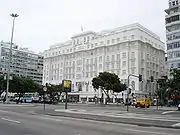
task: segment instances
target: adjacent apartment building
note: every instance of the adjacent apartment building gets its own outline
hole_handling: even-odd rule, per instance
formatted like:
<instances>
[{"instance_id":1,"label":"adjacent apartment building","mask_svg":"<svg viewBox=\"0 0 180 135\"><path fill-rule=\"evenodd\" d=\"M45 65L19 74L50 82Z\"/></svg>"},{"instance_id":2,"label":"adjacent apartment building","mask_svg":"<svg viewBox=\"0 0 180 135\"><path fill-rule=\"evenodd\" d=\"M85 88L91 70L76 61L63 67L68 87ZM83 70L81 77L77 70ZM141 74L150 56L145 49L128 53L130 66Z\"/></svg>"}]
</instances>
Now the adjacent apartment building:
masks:
<instances>
[{"instance_id":1,"label":"adjacent apartment building","mask_svg":"<svg viewBox=\"0 0 180 135\"><path fill-rule=\"evenodd\" d=\"M30 51L26 48L18 48L18 46L14 44L13 43L12 55L11 72L13 74L20 75L18 76L23 76L31 78L36 81L40 84L42 84L43 68L43 56L40 54L35 54L35 53ZM0 44L0 74L6 74L8 70L8 65L10 50L10 43L1 41Z\"/></svg>"},{"instance_id":2,"label":"adjacent apartment building","mask_svg":"<svg viewBox=\"0 0 180 135\"><path fill-rule=\"evenodd\" d=\"M101 72L106 71L114 73L118 75L122 82L126 83L129 74L137 75L142 74L143 78L143 82L139 82L138 78L132 77L130 79L130 87L132 88L132 92L137 95L144 94L152 94L156 88L156 82L150 82L150 77L152 76L156 79L164 75L165 61L165 46L158 36L146 28L136 22L135 24L133 24L108 30L104 30L99 32L88 31L77 34L71 37L71 39L63 43L60 43L50 46L50 48L44 52L43 84L44 83L60 84L63 79L69 79L73 82L71 95L76 95L80 101L85 99L89 101L96 96L100 98L101 96L100 91L95 91L92 86L92 78L96 76ZM126 92L122 93L124 94L119 94L119 98L126 97ZM112 94L110 98L114 98Z\"/></svg>"},{"instance_id":3,"label":"adjacent apartment building","mask_svg":"<svg viewBox=\"0 0 180 135\"><path fill-rule=\"evenodd\" d=\"M169 8L164 11L168 14L165 17L166 23L166 27L167 49L167 63L168 69L173 68L180 68L180 0L169 0Z\"/></svg>"}]
</instances>

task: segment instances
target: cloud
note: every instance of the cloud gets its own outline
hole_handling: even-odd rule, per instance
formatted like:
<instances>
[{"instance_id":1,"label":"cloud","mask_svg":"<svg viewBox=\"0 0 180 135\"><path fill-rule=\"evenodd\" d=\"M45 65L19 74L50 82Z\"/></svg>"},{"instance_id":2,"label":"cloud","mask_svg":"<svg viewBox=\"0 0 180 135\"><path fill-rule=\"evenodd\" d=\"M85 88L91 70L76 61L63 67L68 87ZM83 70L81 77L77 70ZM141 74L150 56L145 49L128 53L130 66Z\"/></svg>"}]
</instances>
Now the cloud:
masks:
<instances>
[{"instance_id":1,"label":"cloud","mask_svg":"<svg viewBox=\"0 0 180 135\"><path fill-rule=\"evenodd\" d=\"M10 40L12 23L12 18L8 15L13 12L21 15L16 19L15 28L15 32L14 41L21 46L29 48L34 51L42 51L48 48L49 46L58 42L62 42L68 40L74 33L79 33L81 29L81 24L87 30L99 31L103 29L109 29L133 23L138 22L159 35L164 42L165 40L165 30L164 15L165 17L164 9L168 8L168 1L160 0L95 0L32 0L27 0L29 1L21 0L8 0L0 2L1 8L0 17L1 15L0 26L0 34L1 40L8 41Z\"/></svg>"}]
</instances>

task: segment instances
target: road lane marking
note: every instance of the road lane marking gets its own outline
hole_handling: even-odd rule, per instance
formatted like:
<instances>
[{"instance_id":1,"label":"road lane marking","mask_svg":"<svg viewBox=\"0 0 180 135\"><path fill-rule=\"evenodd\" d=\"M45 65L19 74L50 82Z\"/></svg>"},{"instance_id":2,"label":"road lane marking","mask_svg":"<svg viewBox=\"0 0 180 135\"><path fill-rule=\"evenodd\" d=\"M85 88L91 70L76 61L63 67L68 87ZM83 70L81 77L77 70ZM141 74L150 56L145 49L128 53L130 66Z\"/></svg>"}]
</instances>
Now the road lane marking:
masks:
<instances>
[{"instance_id":1,"label":"road lane marking","mask_svg":"<svg viewBox=\"0 0 180 135\"><path fill-rule=\"evenodd\" d=\"M166 111L161 114L166 114L176 112L174 111Z\"/></svg>"},{"instance_id":2,"label":"road lane marking","mask_svg":"<svg viewBox=\"0 0 180 135\"><path fill-rule=\"evenodd\" d=\"M169 135L169 133L161 132L147 131L143 130L133 129L127 128L129 129L125 129L125 130L134 132L139 133L137 132L142 133L146 133L156 135Z\"/></svg>"},{"instance_id":3,"label":"road lane marking","mask_svg":"<svg viewBox=\"0 0 180 135\"><path fill-rule=\"evenodd\" d=\"M20 121L18 121L10 119L4 118L0 118L3 120L10 122L16 123L20 124Z\"/></svg>"},{"instance_id":4,"label":"road lane marking","mask_svg":"<svg viewBox=\"0 0 180 135\"><path fill-rule=\"evenodd\" d=\"M180 123L175 123L177 124L173 124L172 127L180 127Z\"/></svg>"}]
</instances>

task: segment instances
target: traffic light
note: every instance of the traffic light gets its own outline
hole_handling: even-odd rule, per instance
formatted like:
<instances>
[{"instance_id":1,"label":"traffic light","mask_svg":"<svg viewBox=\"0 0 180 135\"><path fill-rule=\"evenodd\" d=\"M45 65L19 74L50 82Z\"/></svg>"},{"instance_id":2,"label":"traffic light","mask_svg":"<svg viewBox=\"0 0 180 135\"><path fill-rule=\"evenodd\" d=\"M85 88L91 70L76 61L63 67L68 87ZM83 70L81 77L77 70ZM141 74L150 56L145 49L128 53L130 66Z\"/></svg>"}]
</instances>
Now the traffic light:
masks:
<instances>
[{"instance_id":1,"label":"traffic light","mask_svg":"<svg viewBox=\"0 0 180 135\"><path fill-rule=\"evenodd\" d=\"M139 82L143 81L142 80L142 76L143 75L139 74Z\"/></svg>"},{"instance_id":2,"label":"traffic light","mask_svg":"<svg viewBox=\"0 0 180 135\"><path fill-rule=\"evenodd\" d=\"M154 77L152 75L150 79L152 83L153 81L154 83Z\"/></svg>"}]
</instances>

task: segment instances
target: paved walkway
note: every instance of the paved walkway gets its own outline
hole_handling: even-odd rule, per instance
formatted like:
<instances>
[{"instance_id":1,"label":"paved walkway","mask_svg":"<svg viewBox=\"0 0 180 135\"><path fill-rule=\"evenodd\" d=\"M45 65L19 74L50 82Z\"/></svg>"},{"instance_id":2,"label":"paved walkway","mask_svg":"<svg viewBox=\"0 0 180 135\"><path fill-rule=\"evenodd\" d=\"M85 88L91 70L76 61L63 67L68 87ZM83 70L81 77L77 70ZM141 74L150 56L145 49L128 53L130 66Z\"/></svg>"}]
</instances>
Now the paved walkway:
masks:
<instances>
[{"instance_id":1,"label":"paved walkway","mask_svg":"<svg viewBox=\"0 0 180 135\"><path fill-rule=\"evenodd\" d=\"M11 107L12 106L17 107L20 106L18 107L25 106L36 106L36 104L28 103L21 103L17 104L14 102L9 102L11 103L7 104L0 103L0 106L4 106Z\"/></svg>"},{"instance_id":2,"label":"paved walkway","mask_svg":"<svg viewBox=\"0 0 180 135\"><path fill-rule=\"evenodd\" d=\"M132 118L145 119L149 119L153 120L151 119L158 120L156 119L163 120L175 120L180 122L180 117L175 117L164 115L162 114L163 115L157 114L142 114L123 111L110 111L112 110L108 111L92 110L91 111L87 110L77 109L66 109L68 110L62 109L56 109L53 111L58 112L64 112L78 114L84 114L95 115L115 117ZM168 114L168 112L176 112L174 111L166 111L166 113L164 114ZM180 112L177 111L179 114L180 116Z\"/></svg>"},{"instance_id":3,"label":"paved walkway","mask_svg":"<svg viewBox=\"0 0 180 135\"><path fill-rule=\"evenodd\" d=\"M33 115L36 115L36 113L41 114L53 116L68 117L72 118L85 119L98 121L102 121L109 122L118 123L131 124L141 126L152 126L157 127L174 128L180 128L180 117L175 117L160 115L153 114L149 115L143 114L139 114L122 111L114 112L107 112L97 111L92 111L81 109L67 109L69 110L61 109L57 109L53 110L38 111Z\"/></svg>"}]
</instances>

